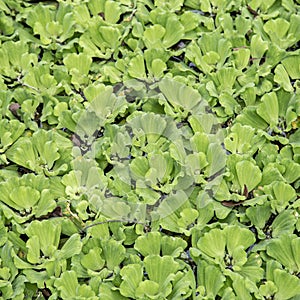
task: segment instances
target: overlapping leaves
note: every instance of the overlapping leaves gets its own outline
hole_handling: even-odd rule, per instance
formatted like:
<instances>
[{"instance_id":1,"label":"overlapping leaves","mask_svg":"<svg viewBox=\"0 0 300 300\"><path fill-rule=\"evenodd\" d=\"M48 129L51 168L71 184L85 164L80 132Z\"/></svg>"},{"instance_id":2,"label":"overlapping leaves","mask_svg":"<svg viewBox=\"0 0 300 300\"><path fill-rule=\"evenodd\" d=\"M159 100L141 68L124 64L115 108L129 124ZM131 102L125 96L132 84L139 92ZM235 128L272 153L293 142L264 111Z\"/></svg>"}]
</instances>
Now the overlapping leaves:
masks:
<instances>
[{"instance_id":1,"label":"overlapping leaves","mask_svg":"<svg viewBox=\"0 0 300 300\"><path fill-rule=\"evenodd\" d=\"M242 299L299 299L299 238L300 136L299 1L253 1L187 0L161 1L102 0L45 2L41 3L1 0L0 5L0 179L0 292L4 299L42 298L57 299Z\"/></svg>"}]
</instances>

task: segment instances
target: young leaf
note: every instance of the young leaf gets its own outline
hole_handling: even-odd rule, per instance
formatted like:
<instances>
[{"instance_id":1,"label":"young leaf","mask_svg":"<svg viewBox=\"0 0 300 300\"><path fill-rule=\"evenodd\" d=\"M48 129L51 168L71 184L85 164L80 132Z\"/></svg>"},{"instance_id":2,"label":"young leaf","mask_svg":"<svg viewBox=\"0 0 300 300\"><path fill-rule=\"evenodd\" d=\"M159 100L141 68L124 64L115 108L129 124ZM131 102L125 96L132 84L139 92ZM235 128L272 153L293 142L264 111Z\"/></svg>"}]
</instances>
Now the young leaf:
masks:
<instances>
[{"instance_id":1,"label":"young leaf","mask_svg":"<svg viewBox=\"0 0 300 300\"><path fill-rule=\"evenodd\" d=\"M136 295L138 298L139 299L153 299L158 298L165 294L168 294L168 291L160 292L160 288L159 284L153 281L149 280L146 280L141 282L136 290Z\"/></svg>"}]
</instances>

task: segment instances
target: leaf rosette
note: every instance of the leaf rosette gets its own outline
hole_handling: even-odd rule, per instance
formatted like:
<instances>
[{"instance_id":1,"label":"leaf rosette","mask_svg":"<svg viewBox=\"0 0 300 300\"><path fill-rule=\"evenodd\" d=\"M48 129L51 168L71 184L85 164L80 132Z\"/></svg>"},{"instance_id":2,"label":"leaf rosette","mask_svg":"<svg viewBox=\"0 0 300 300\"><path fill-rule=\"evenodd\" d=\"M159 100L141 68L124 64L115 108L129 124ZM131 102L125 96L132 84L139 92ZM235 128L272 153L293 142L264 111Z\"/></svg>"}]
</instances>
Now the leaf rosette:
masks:
<instances>
[{"instance_id":1,"label":"leaf rosette","mask_svg":"<svg viewBox=\"0 0 300 300\"><path fill-rule=\"evenodd\" d=\"M155 82L131 80L115 87L95 86L93 92L87 94L90 102L85 111L78 116L75 136L78 142L73 149L73 173L81 176L73 176L73 186L79 193L77 198L85 201L94 214L103 215L111 219L135 220L144 222L165 219L164 226L176 231L185 228L197 219L198 213L193 212L197 205L205 206L208 198L212 197L221 180L225 165L226 154L223 148L223 136L217 119L209 109L206 102L197 91L175 80L163 79ZM198 204L192 205L188 199L193 194ZM64 182L72 174L68 174L63 178ZM67 185L70 190L72 185L69 180Z\"/></svg>"}]
</instances>

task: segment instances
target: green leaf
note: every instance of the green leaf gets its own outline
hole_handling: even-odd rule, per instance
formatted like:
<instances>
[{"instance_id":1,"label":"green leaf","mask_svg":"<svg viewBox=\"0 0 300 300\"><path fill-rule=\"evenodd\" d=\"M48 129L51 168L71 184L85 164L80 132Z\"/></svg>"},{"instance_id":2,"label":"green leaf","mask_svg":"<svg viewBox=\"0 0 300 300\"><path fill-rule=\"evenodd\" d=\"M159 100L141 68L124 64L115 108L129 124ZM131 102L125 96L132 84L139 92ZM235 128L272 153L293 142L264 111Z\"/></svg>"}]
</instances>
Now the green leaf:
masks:
<instances>
[{"instance_id":1,"label":"green leaf","mask_svg":"<svg viewBox=\"0 0 300 300\"><path fill-rule=\"evenodd\" d=\"M181 267L180 267L179 263L175 261L173 257L167 256L162 257L155 255L148 255L144 260L145 269L147 273L150 280L155 282L159 284L160 291L164 291L164 294L167 296L171 291L170 281L173 279L177 271L179 271Z\"/></svg>"},{"instance_id":2,"label":"green leaf","mask_svg":"<svg viewBox=\"0 0 300 300\"><path fill-rule=\"evenodd\" d=\"M141 79L146 78L145 67L143 55L136 55L136 56L132 58L130 62L128 67L128 71L129 75L135 78Z\"/></svg>"},{"instance_id":3,"label":"green leaf","mask_svg":"<svg viewBox=\"0 0 300 300\"><path fill-rule=\"evenodd\" d=\"M249 63L250 55L250 50L248 49L240 49L234 52L234 60L235 66L238 70L242 70L247 67L248 63Z\"/></svg>"},{"instance_id":4,"label":"green leaf","mask_svg":"<svg viewBox=\"0 0 300 300\"><path fill-rule=\"evenodd\" d=\"M285 48L288 46L288 43L284 40L287 39L287 34L290 26L289 22L282 18L278 18L276 19L267 21L263 27L264 31L268 34L272 42L280 47Z\"/></svg>"},{"instance_id":5,"label":"green leaf","mask_svg":"<svg viewBox=\"0 0 300 300\"><path fill-rule=\"evenodd\" d=\"M238 181L239 181L240 189L243 190L245 185L249 191L253 190L260 182L262 177L262 175L260 170L254 163L244 160L246 161L241 161L236 164L236 169Z\"/></svg>"},{"instance_id":6,"label":"green leaf","mask_svg":"<svg viewBox=\"0 0 300 300\"><path fill-rule=\"evenodd\" d=\"M189 175L194 176L200 175L200 173L208 164L206 157L207 156L203 153L192 153L194 154L190 154L187 156L185 161L187 170Z\"/></svg>"},{"instance_id":7,"label":"green leaf","mask_svg":"<svg viewBox=\"0 0 300 300\"><path fill-rule=\"evenodd\" d=\"M38 201L40 198L40 193L36 190L28 186L21 186L13 189L10 195L11 200L19 206L25 209L29 209L33 207Z\"/></svg>"},{"instance_id":8,"label":"green leaf","mask_svg":"<svg viewBox=\"0 0 300 300\"><path fill-rule=\"evenodd\" d=\"M82 243L80 239L80 235L78 234L73 234L64 244L60 250L58 256L57 254L57 258L62 259L67 259L72 257L75 255L81 253Z\"/></svg>"},{"instance_id":9,"label":"green leaf","mask_svg":"<svg viewBox=\"0 0 300 300\"><path fill-rule=\"evenodd\" d=\"M68 54L64 59L63 61L65 65L68 69L69 71L76 70L81 74L84 75L88 74L92 60L89 56L82 53L78 54L72 53L73 54Z\"/></svg>"},{"instance_id":10,"label":"green leaf","mask_svg":"<svg viewBox=\"0 0 300 300\"><path fill-rule=\"evenodd\" d=\"M298 272L300 268L300 262L299 251L300 239L294 235L290 234L283 234L278 238L271 241L267 246L267 254L274 258L284 266L291 272Z\"/></svg>"},{"instance_id":11,"label":"green leaf","mask_svg":"<svg viewBox=\"0 0 300 300\"><path fill-rule=\"evenodd\" d=\"M237 274L233 273L232 272L232 277L233 283L232 285L237 296L237 298L250 300L252 299L251 292L253 292L253 290L251 290L251 282L248 281L248 282L242 277Z\"/></svg>"},{"instance_id":12,"label":"green leaf","mask_svg":"<svg viewBox=\"0 0 300 300\"><path fill-rule=\"evenodd\" d=\"M259 282L264 276L265 271L264 270L264 269L260 267L262 265L262 261L260 257L255 253L251 253L250 255L248 254L247 260L245 264L241 266L239 266L240 268L241 269L237 272L241 275L248 280L248 279L253 282ZM252 285L253 287L253 283L252 282Z\"/></svg>"},{"instance_id":13,"label":"green leaf","mask_svg":"<svg viewBox=\"0 0 300 300\"><path fill-rule=\"evenodd\" d=\"M277 215L273 222L271 226L272 230L272 237L279 237L284 234L289 233L287 234L292 234L293 232L297 221L292 211L288 209L281 212Z\"/></svg>"},{"instance_id":14,"label":"green leaf","mask_svg":"<svg viewBox=\"0 0 300 300\"><path fill-rule=\"evenodd\" d=\"M278 101L276 93L272 92L264 95L261 100L263 102L258 106L257 111L257 113L269 124L271 128L273 128L277 125L278 121L278 117L279 111Z\"/></svg>"},{"instance_id":15,"label":"green leaf","mask_svg":"<svg viewBox=\"0 0 300 300\"><path fill-rule=\"evenodd\" d=\"M263 40L261 36L262 35L253 35L251 39L250 49L251 55L252 57L258 59L262 58L264 54L268 49L268 42Z\"/></svg>"},{"instance_id":16,"label":"green leaf","mask_svg":"<svg viewBox=\"0 0 300 300\"><path fill-rule=\"evenodd\" d=\"M180 227L182 228L186 228L196 220L199 215L198 211L194 209L190 208L184 208L180 213L180 217L177 222Z\"/></svg>"},{"instance_id":17,"label":"green leaf","mask_svg":"<svg viewBox=\"0 0 300 300\"><path fill-rule=\"evenodd\" d=\"M206 255L210 256L212 258L217 262L218 262L222 261L225 254L226 236L225 232L224 232L219 229L213 229L206 233L205 233L203 237L199 239L197 243L197 247Z\"/></svg>"},{"instance_id":18,"label":"green leaf","mask_svg":"<svg viewBox=\"0 0 300 300\"><path fill-rule=\"evenodd\" d=\"M45 256L52 256L57 249L59 244L61 229L61 227L56 224L55 224L50 220L45 220L43 221L35 221L31 222L29 226L26 228L26 232L29 237L37 236L39 240L40 247Z\"/></svg>"},{"instance_id":19,"label":"green leaf","mask_svg":"<svg viewBox=\"0 0 300 300\"><path fill-rule=\"evenodd\" d=\"M97 56L98 48L99 47L101 51L100 53L104 53L99 57L104 58L106 53L111 54L118 46L120 42L121 33L118 27L109 25L105 26L102 22L93 22L88 28L88 35L83 34L81 37L82 45L85 46L91 47L90 50L95 49L96 53L91 51L91 56ZM88 41L90 37L91 39L92 44ZM93 43L97 47L93 48ZM109 48L109 53L108 51Z\"/></svg>"},{"instance_id":20,"label":"green leaf","mask_svg":"<svg viewBox=\"0 0 300 300\"><path fill-rule=\"evenodd\" d=\"M54 17L54 13L53 9L52 12L49 7L39 4L39 5L35 6L35 8L29 12L27 19L27 24L32 27L35 34L39 34L41 39L42 43L47 44L45 45L50 44L51 41L50 36L46 29L47 24L51 22Z\"/></svg>"},{"instance_id":21,"label":"green leaf","mask_svg":"<svg viewBox=\"0 0 300 300\"><path fill-rule=\"evenodd\" d=\"M167 20L166 26L165 29L166 31L163 37L163 39L162 43L164 47L168 48L174 45L181 40L184 34L184 28L183 26L175 15L171 15Z\"/></svg>"},{"instance_id":22,"label":"green leaf","mask_svg":"<svg viewBox=\"0 0 300 300\"><path fill-rule=\"evenodd\" d=\"M81 258L81 264L86 268L90 270L97 271L101 270L104 266L105 264L105 260L101 257L102 249L98 247L96 247L91 249L90 249L88 253Z\"/></svg>"},{"instance_id":23,"label":"green leaf","mask_svg":"<svg viewBox=\"0 0 300 300\"><path fill-rule=\"evenodd\" d=\"M124 260L126 251L123 245L120 243L112 239L111 239L107 241L102 241L101 245L102 247L103 252L103 256L106 262L107 268L111 270L120 265L120 263Z\"/></svg>"},{"instance_id":24,"label":"green leaf","mask_svg":"<svg viewBox=\"0 0 300 300\"><path fill-rule=\"evenodd\" d=\"M51 134L43 130L34 133L32 137L32 141L36 150L37 150L41 158L42 162L42 163L46 164L46 168L48 169L52 169L55 161L59 159L60 158L60 154L58 152L59 149L55 142L56 141L51 140Z\"/></svg>"},{"instance_id":25,"label":"green leaf","mask_svg":"<svg viewBox=\"0 0 300 300\"><path fill-rule=\"evenodd\" d=\"M297 277L290 274L285 271L278 269L277 268L274 272L274 281L278 290L279 291L275 293L275 297L278 299L283 299L283 300L287 299L291 299L296 296L299 296L300 292L300 281Z\"/></svg>"},{"instance_id":26,"label":"green leaf","mask_svg":"<svg viewBox=\"0 0 300 300\"><path fill-rule=\"evenodd\" d=\"M34 171L36 167L36 152L33 147L31 140L27 138L23 137L20 137L6 153L7 158L11 160L17 164Z\"/></svg>"},{"instance_id":27,"label":"green leaf","mask_svg":"<svg viewBox=\"0 0 300 300\"><path fill-rule=\"evenodd\" d=\"M162 26L158 24L156 24L149 27L148 26L144 32L144 36L143 39L145 44L148 49L155 48L159 48L162 46L162 42L161 41L166 32L166 29Z\"/></svg>"},{"instance_id":28,"label":"green leaf","mask_svg":"<svg viewBox=\"0 0 300 300\"><path fill-rule=\"evenodd\" d=\"M79 285L77 277L75 271L64 271L60 277L60 278L56 279L54 284L60 293L60 296L64 299L83 299L80 297L84 297L86 299L96 299L95 294L92 290L90 286L84 285Z\"/></svg>"},{"instance_id":29,"label":"green leaf","mask_svg":"<svg viewBox=\"0 0 300 300\"><path fill-rule=\"evenodd\" d=\"M146 174L149 169L149 163L146 157L138 157L131 161L130 168L131 172L133 173L135 178L137 178L144 179Z\"/></svg>"},{"instance_id":30,"label":"green leaf","mask_svg":"<svg viewBox=\"0 0 300 300\"><path fill-rule=\"evenodd\" d=\"M240 111L240 106L236 100L235 100L233 96L226 93L222 93L219 98L219 101L222 106L223 108L224 106L225 113L228 115L233 115L235 111L236 112Z\"/></svg>"},{"instance_id":31,"label":"green leaf","mask_svg":"<svg viewBox=\"0 0 300 300\"><path fill-rule=\"evenodd\" d=\"M0 147L0 153L4 152L7 148L17 140L23 133L25 129L25 125L17 120L12 120L8 121L7 119L2 119L0 122L0 137L1 135L0 142L1 140Z\"/></svg>"},{"instance_id":32,"label":"green leaf","mask_svg":"<svg viewBox=\"0 0 300 300\"><path fill-rule=\"evenodd\" d=\"M177 237L163 236L162 239L161 247L162 255L170 255L168 256L178 257L183 251L187 246L187 245L186 241L182 239Z\"/></svg>"},{"instance_id":33,"label":"green leaf","mask_svg":"<svg viewBox=\"0 0 300 300\"><path fill-rule=\"evenodd\" d=\"M278 290L274 282L270 281L267 281L259 287L260 294L265 297L270 297L275 294Z\"/></svg>"},{"instance_id":34,"label":"green leaf","mask_svg":"<svg viewBox=\"0 0 300 300\"><path fill-rule=\"evenodd\" d=\"M28 249L28 253L27 258L28 262L33 263L31 264L36 264L40 263L40 247L39 240L38 236L34 236L28 240L26 244L26 246Z\"/></svg>"},{"instance_id":35,"label":"green leaf","mask_svg":"<svg viewBox=\"0 0 300 300\"><path fill-rule=\"evenodd\" d=\"M152 254L154 255L158 255L160 254L161 246L161 234L157 232L151 232L147 234L147 235L139 237L135 242L134 248L137 250L145 257Z\"/></svg>"},{"instance_id":36,"label":"green leaf","mask_svg":"<svg viewBox=\"0 0 300 300\"><path fill-rule=\"evenodd\" d=\"M3 44L3 50L6 52L9 59L11 65L20 67L22 64L22 55L24 55L24 53L28 52L28 46L25 42L17 41L19 42L8 41Z\"/></svg>"},{"instance_id":37,"label":"green leaf","mask_svg":"<svg viewBox=\"0 0 300 300\"><path fill-rule=\"evenodd\" d=\"M243 111L236 119L237 122L242 124L243 125L248 125L254 128L265 129L269 126L268 125L263 118L260 117L257 113L257 108L253 106L247 106Z\"/></svg>"},{"instance_id":38,"label":"green leaf","mask_svg":"<svg viewBox=\"0 0 300 300\"><path fill-rule=\"evenodd\" d=\"M5 7L7 8L1 8L1 18L0 25L1 31L2 31L4 35L11 35L15 32L14 23L11 17L5 15L4 11L9 8ZM4 3L3 7L5 5Z\"/></svg>"},{"instance_id":39,"label":"green leaf","mask_svg":"<svg viewBox=\"0 0 300 300\"><path fill-rule=\"evenodd\" d=\"M162 293L159 293L160 288L158 283L154 282L150 280L146 280L142 282L141 282L136 290L136 296L140 299L156 299L160 297Z\"/></svg>"},{"instance_id":40,"label":"green leaf","mask_svg":"<svg viewBox=\"0 0 300 300\"><path fill-rule=\"evenodd\" d=\"M166 63L162 60L158 58L152 61L151 65L152 66L148 69L153 73L154 77L158 78L162 77L163 73L167 68L167 67Z\"/></svg>"},{"instance_id":41,"label":"green leaf","mask_svg":"<svg viewBox=\"0 0 300 300\"><path fill-rule=\"evenodd\" d=\"M87 94L88 99L91 103L88 108L89 112L93 113L94 112L99 119L100 117L100 126L112 122L117 115L121 113L125 112L127 105L125 99L122 97L116 97L113 91L112 87L96 86L91 86L91 85L84 90ZM94 122L93 130L96 130L98 122ZM81 122L81 119L79 119L79 126Z\"/></svg>"},{"instance_id":42,"label":"green leaf","mask_svg":"<svg viewBox=\"0 0 300 300\"><path fill-rule=\"evenodd\" d=\"M137 264L130 264L121 269L120 274L122 277L122 281L120 285L120 292L123 296L131 298L135 298L139 292L138 288L143 279L143 268L141 265ZM147 294L149 293L146 291L142 291Z\"/></svg>"},{"instance_id":43,"label":"green leaf","mask_svg":"<svg viewBox=\"0 0 300 300\"><path fill-rule=\"evenodd\" d=\"M282 163L285 167L285 171L283 175L283 176L288 184L289 182L290 184L296 181L300 176L300 164L298 164L288 158L284 158L282 161Z\"/></svg>"},{"instance_id":44,"label":"green leaf","mask_svg":"<svg viewBox=\"0 0 300 300\"><path fill-rule=\"evenodd\" d=\"M191 146L194 152L201 152L206 153L208 148L209 143L209 139L207 135L207 134L200 132L196 132L193 136L190 141L191 141ZM192 125L192 122L191 123Z\"/></svg>"},{"instance_id":45,"label":"green leaf","mask_svg":"<svg viewBox=\"0 0 300 300\"><path fill-rule=\"evenodd\" d=\"M173 283L173 287L172 292L169 297L171 298L169 299L182 299L183 297L187 298L190 297L195 290L196 288L196 284L193 272L192 270L188 270L187 272L178 272L175 277Z\"/></svg>"},{"instance_id":46,"label":"green leaf","mask_svg":"<svg viewBox=\"0 0 300 300\"><path fill-rule=\"evenodd\" d=\"M53 194L49 189L45 189L41 191L40 199L36 208L35 215L36 217L40 217L47 214L47 213L52 211L55 209L56 205L56 201L54 199Z\"/></svg>"},{"instance_id":47,"label":"green leaf","mask_svg":"<svg viewBox=\"0 0 300 300\"><path fill-rule=\"evenodd\" d=\"M164 218L173 214L174 212L185 204L187 200L187 195L183 192L185 191L180 190L175 194L171 194L162 201L157 210L158 215L163 219Z\"/></svg>"},{"instance_id":48,"label":"green leaf","mask_svg":"<svg viewBox=\"0 0 300 300\"><path fill-rule=\"evenodd\" d=\"M165 255L177 257L185 249L187 245L185 241L180 238L176 237L172 238L168 236L164 236L162 237L160 233L156 232L151 232L146 235L138 237L135 242L134 248L137 250L145 257L148 255Z\"/></svg>"},{"instance_id":49,"label":"green leaf","mask_svg":"<svg viewBox=\"0 0 300 300\"><path fill-rule=\"evenodd\" d=\"M265 225L271 214L271 210L270 206L266 205L262 205L258 206L254 206L247 208L246 213L247 217L249 218L253 225L259 228L263 229Z\"/></svg>"},{"instance_id":50,"label":"green leaf","mask_svg":"<svg viewBox=\"0 0 300 300\"><path fill-rule=\"evenodd\" d=\"M155 0L154 3L155 6L158 7L162 7L167 11L175 11L180 10L182 6L184 1L182 0L173 0L169 1L163 0Z\"/></svg>"},{"instance_id":51,"label":"green leaf","mask_svg":"<svg viewBox=\"0 0 300 300\"><path fill-rule=\"evenodd\" d=\"M295 80L300 78L300 60L299 56L293 55L295 56L290 56L282 60L282 63L286 71L291 79Z\"/></svg>"},{"instance_id":52,"label":"green leaf","mask_svg":"<svg viewBox=\"0 0 300 300\"><path fill-rule=\"evenodd\" d=\"M146 137L148 142L149 143L153 144L157 142L160 137L164 137L165 135L168 139L169 137L167 133L169 129L168 127L167 129L167 120L161 116L153 113L138 113L140 114L133 115L131 116L133 117L128 120L128 122L132 127L134 133L142 138ZM173 129L172 126L171 129ZM142 133L141 131L142 128Z\"/></svg>"},{"instance_id":53,"label":"green leaf","mask_svg":"<svg viewBox=\"0 0 300 300\"><path fill-rule=\"evenodd\" d=\"M235 123L231 128L231 131L227 136L224 141L227 150L228 150L232 153L241 153L239 154L246 153L250 153L254 154L257 150L261 148L262 144L265 142L264 138L259 136L255 134L255 129L249 126L244 126L239 123Z\"/></svg>"},{"instance_id":54,"label":"green leaf","mask_svg":"<svg viewBox=\"0 0 300 300\"><path fill-rule=\"evenodd\" d=\"M226 278L225 277L220 270L216 266L210 265L209 265L204 262L204 263L199 264L199 268L198 275L199 285L204 287L207 297L213 299L215 298L220 290L224 284Z\"/></svg>"},{"instance_id":55,"label":"green leaf","mask_svg":"<svg viewBox=\"0 0 300 300\"><path fill-rule=\"evenodd\" d=\"M151 180L154 185L158 181L161 183L165 183L170 177L171 173L173 169L173 161L169 156L168 154L158 153L152 153L154 154L149 154L149 166L150 168L146 175L146 178Z\"/></svg>"},{"instance_id":56,"label":"green leaf","mask_svg":"<svg viewBox=\"0 0 300 300\"><path fill-rule=\"evenodd\" d=\"M128 298L121 295L119 291L113 290L114 289L114 285L113 284L109 282L104 282L106 283L101 283L99 287L99 294L105 299L123 300L127 300Z\"/></svg>"},{"instance_id":57,"label":"green leaf","mask_svg":"<svg viewBox=\"0 0 300 300\"><path fill-rule=\"evenodd\" d=\"M110 198L106 199L101 202L101 208L102 214L108 218L113 219L122 219L122 218L126 219L128 218L128 214L130 214L131 210L130 206L125 203L123 199L121 201L117 198L114 199ZM112 207L112 202L110 201L114 201L114 205Z\"/></svg>"},{"instance_id":58,"label":"green leaf","mask_svg":"<svg viewBox=\"0 0 300 300\"><path fill-rule=\"evenodd\" d=\"M105 1L104 12L105 16L105 20L110 23L117 23L121 16L122 12L121 8L119 4L113 1Z\"/></svg>"},{"instance_id":59,"label":"green leaf","mask_svg":"<svg viewBox=\"0 0 300 300\"><path fill-rule=\"evenodd\" d=\"M194 115L190 116L188 120L195 134L200 133L204 133L209 134L214 133L215 128L213 127L218 126L217 122L215 118L212 114L200 114L198 115ZM203 151L201 152L207 152L205 151L201 150Z\"/></svg>"},{"instance_id":60,"label":"green leaf","mask_svg":"<svg viewBox=\"0 0 300 300\"><path fill-rule=\"evenodd\" d=\"M224 231L226 232L227 236L227 249L229 253L229 254L233 254L235 250L239 247L242 247L243 250L245 250L255 242L255 237L253 233L250 230L236 226L227 226Z\"/></svg>"},{"instance_id":61,"label":"green leaf","mask_svg":"<svg viewBox=\"0 0 300 300\"><path fill-rule=\"evenodd\" d=\"M215 85L216 85L218 91L221 92L227 91L230 94L232 94L233 90L234 83L236 82L236 78L238 74L238 72L236 69L232 68L221 68L213 77Z\"/></svg>"},{"instance_id":62,"label":"green leaf","mask_svg":"<svg viewBox=\"0 0 300 300\"><path fill-rule=\"evenodd\" d=\"M199 93L195 90L194 89L176 81L167 79L164 79L159 83L159 87L166 99L166 101L170 102L172 106L176 109L181 107L187 110L191 110L194 107L201 102L201 97Z\"/></svg>"},{"instance_id":63,"label":"green leaf","mask_svg":"<svg viewBox=\"0 0 300 300\"><path fill-rule=\"evenodd\" d=\"M87 81L87 74L89 73L92 62L92 61L91 57L86 54L82 53L78 54L72 53L67 55L66 55L64 59L63 60L64 65L66 66L69 72L72 76L72 78L71 82L75 84L85 84Z\"/></svg>"},{"instance_id":64,"label":"green leaf","mask_svg":"<svg viewBox=\"0 0 300 300\"><path fill-rule=\"evenodd\" d=\"M285 209L289 202L295 200L296 198L296 193L292 186L289 185L281 181L277 181L272 184L273 194L274 192L274 197L271 202L271 206L279 212L280 212Z\"/></svg>"},{"instance_id":65,"label":"green leaf","mask_svg":"<svg viewBox=\"0 0 300 300\"><path fill-rule=\"evenodd\" d=\"M290 79L288 74L286 70L282 64L280 64L275 68L275 72L274 81L280 85L285 91L289 92L293 92L294 90L290 82Z\"/></svg>"}]
</instances>

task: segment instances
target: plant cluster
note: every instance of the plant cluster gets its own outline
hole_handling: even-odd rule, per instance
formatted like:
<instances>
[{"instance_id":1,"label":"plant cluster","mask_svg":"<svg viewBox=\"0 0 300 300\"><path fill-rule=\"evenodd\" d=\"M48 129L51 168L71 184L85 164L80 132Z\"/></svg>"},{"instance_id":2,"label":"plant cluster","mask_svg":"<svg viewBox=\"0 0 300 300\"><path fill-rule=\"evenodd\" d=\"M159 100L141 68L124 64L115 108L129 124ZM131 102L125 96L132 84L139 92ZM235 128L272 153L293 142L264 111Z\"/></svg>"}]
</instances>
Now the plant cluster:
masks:
<instances>
[{"instance_id":1,"label":"plant cluster","mask_svg":"<svg viewBox=\"0 0 300 300\"><path fill-rule=\"evenodd\" d=\"M244 299L300 299L300 33L300 0L73 0L42 1L0 0L0 299L171 299Z\"/></svg>"}]
</instances>

